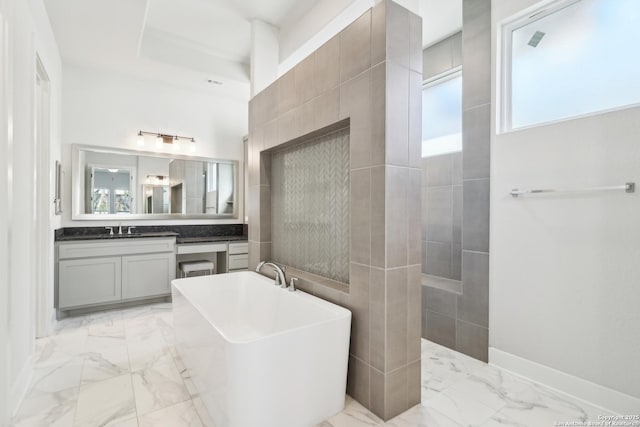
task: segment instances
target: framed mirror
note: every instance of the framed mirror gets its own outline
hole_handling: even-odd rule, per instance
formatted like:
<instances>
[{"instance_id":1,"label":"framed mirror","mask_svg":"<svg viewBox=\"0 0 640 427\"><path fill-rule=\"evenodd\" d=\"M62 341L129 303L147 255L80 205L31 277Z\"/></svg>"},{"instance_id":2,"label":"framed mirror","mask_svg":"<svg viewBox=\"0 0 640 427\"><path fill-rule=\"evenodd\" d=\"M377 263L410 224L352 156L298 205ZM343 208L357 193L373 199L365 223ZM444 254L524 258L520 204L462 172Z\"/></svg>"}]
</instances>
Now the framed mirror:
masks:
<instances>
[{"instance_id":1,"label":"framed mirror","mask_svg":"<svg viewBox=\"0 0 640 427\"><path fill-rule=\"evenodd\" d=\"M238 194L239 162L234 160L225 160L164 153L159 153L78 145L72 145L72 220L97 220L114 219L123 220L144 219L217 218L226 219L239 218Z\"/></svg>"}]
</instances>

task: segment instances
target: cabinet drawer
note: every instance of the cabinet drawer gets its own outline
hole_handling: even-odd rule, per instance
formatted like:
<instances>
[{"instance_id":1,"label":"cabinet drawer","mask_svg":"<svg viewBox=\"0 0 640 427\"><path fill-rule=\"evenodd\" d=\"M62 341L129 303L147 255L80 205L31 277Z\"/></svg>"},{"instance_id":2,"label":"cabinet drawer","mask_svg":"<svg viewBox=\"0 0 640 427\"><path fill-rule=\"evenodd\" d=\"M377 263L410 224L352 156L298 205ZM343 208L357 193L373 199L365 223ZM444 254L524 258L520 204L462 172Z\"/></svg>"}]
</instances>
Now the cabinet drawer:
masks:
<instances>
[{"instance_id":1,"label":"cabinet drawer","mask_svg":"<svg viewBox=\"0 0 640 427\"><path fill-rule=\"evenodd\" d=\"M178 245L177 252L179 254L209 253L214 252L227 252L227 243L205 243L203 244L182 244Z\"/></svg>"},{"instance_id":2,"label":"cabinet drawer","mask_svg":"<svg viewBox=\"0 0 640 427\"><path fill-rule=\"evenodd\" d=\"M60 308L65 308L119 301L121 297L121 257L95 258L59 261L59 282L58 299Z\"/></svg>"},{"instance_id":3,"label":"cabinet drawer","mask_svg":"<svg viewBox=\"0 0 640 427\"><path fill-rule=\"evenodd\" d=\"M235 254L247 254L248 252L248 244L247 242L243 242L241 243L229 243L229 253L230 255Z\"/></svg>"},{"instance_id":4,"label":"cabinet drawer","mask_svg":"<svg viewBox=\"0 0 640 427\"><path fill-rule=\"evenodd\" d=\"M116 256L131 254L158 253L159 252L175 252L175 238L143 238L137 239L133 238L129 238L121 241L108 241L100 240L87 242L69 243L60 243L58 250L58 259L86 258L93 257Z\"/></svg>"},{"instance_id":5,"label":"cabinet drawer","mask_svg":"<svg viewBox=\"0 0 640 427\"><path fill-rule=\"evenodd\" d=\"M237 255L229 255L229 263L228 270L247 269L248 267L248 255L246 254L239 254Z\"/></svg>"}]
</instances>

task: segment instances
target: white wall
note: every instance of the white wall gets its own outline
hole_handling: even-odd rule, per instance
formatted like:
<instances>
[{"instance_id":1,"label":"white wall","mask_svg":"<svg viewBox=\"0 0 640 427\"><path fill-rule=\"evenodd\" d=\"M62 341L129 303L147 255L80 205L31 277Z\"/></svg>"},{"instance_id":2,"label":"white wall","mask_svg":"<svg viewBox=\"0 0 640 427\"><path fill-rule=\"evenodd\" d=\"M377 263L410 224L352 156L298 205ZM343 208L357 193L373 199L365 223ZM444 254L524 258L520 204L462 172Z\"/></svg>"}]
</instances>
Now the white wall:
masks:
<instances>
[{"instance_id":1,"label":"white wall","mask_svg":"<svg viewBox=\"0 0 640 427\"><path fill-rule=\"evenodd\" d=\"M0 165L0 183L3 197L0 221L4 229L0 236L0 253L2 274L1 323L6 322L6 336L2 336L2 359L7 358L0 371L7 367L6 376L0 374L0 387L8 394L0 393L3 407L7 407L7 412L0 411L0 424L4 424L19 403L24 394L30 378L35 340L35 269L33 263L36 246L35 224L36 220L36 176L41 176L48 185L55 159L59 157L59 136L61 67L58 51L46 15L44 7L40 0L21 1L3 0L0 10L8 22L8 53L7 57L9 69L2 69L2 77L8 91L0 100L2 104L2 153ZM35 90L35 72L36 54L40 57L51 81L51 139L49 167L36 172L36 147L34 132ZM52 206L48 206L48 227L51 231L56 225ZM52 233L48 233L46 247L42 250L52 250Z\"/></svg>"},{"instance_id":2,"label":"white wall","mask_svg":"<svg viewBox=\"0 0 640 427\"><path fill-rule=\"evenodd\" d=\"M9 212L8 205L9 199L0 204L0 310L1 314L0 319L0 426L5 426L7 422L8 402L8 353L7 349L8 343L8 320L6 315L8 296L8 265L8 252ZM9 85L9 68L5 56L7 50L6 45L5 29L8 24L8 9L6 0L0 0L0 194L9 196L8 182L9 154L7 120L8 100L6 95Z\"/></svg>"},{"instance_id":3,"label":"white wall","mask_svg":"<svg viewBox=\"0 0 640 427\"><path fill-rule=\"evenodd\" d=\"M491 215L490 345L490 361L617 412L637 413L640 406L640 369L637 361L640 350L640 226L638 220L640 209L640 193L629 194L617 192L576 195L527 196L514 199L508 194L512 188L563 188L617 185L630 181L640 182L640 150L638 142L640 131L640 108L636 107L495 135L492 140ZM506 17L536 2L529 0L493 0L494 48L498 23Z\"/></svg>"},{"instance_id":4,"label":"white wall","mask_svg":"<svg viewBox=\"0 0 640 427\"><path fill-rule=\"evenodd\" d=\"M248 105L246 101L218 96L206 92L171 86L108 71L104 71L65 63L63 89L63 150L65 171L63 227L108 225L118 223L113 221L71 221L71 144L83 144L117 148L136 149L136 134L140 130L194 137L197 142L196 156L238 160L243 168L243 148L242 137L248 133ZM240 218L236 220L215 220L135 221L135 225L164 224L188 224L241 223L244 213L240 212ZM148 138L147 150L154 151L153 138ZM243 181L239 185L239 200L242 200ZM243 176L241 168L239 175L241 181Z\"/></svg>"}]
</instances>

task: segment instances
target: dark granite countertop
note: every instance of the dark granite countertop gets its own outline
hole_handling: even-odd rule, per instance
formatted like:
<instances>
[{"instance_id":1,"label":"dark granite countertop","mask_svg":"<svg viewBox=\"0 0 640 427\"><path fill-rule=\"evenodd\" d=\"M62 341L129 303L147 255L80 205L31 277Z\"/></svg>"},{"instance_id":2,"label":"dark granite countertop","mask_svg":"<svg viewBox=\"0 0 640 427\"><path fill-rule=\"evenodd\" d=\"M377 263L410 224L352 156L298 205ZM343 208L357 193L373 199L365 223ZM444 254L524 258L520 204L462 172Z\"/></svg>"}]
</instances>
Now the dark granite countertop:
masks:
<instances>
[{"instance_id":1,"label":"dark granite countertop","mask_svg":"<svg viewBox=\"0 0 640 427\"><path fill-rule=\"evenodd\" d=\"M217 225L176 225L136 226L132 234L128 234L125 230L122 235L117 234L117 227L114 226L115 235L110 235L104 226L62 228L55 231L55 241L63 242L67 241L106 240L163 237L176 237L179 244L235 241L247 241L246 225L238 224L227 225L223 224ZM131 224L121 225L126 231Z\"/></svg>"},{"instance_id":2,"label":"dark granite countertop","mask_svg":"<svg viewBox=\"0 0 640 427\"><path fill-rule=\"evenodd\" d=\"M144 233L134 233L130 234L124 233L121 235L115 233L111 235L107 233L101 234L68 235L63 235L56 238L56 241L70 241L93 240L113 240L137 238L167 237L177 237L179 233L171 232L146 232Z\"/></svg>"},{"instance_id":3,"label":"dark granite countertop","mask_svg":"<svg viewBox=\"0 0 640 427\"><path fill-rule=\"evenodd\" d=\"M248 241L247 236L239 235L235 235L231 236L211 236L189 237L177 237L177 243L181 244L206 243L211 242L240 241Z\"/></svg>"}]
</instances>

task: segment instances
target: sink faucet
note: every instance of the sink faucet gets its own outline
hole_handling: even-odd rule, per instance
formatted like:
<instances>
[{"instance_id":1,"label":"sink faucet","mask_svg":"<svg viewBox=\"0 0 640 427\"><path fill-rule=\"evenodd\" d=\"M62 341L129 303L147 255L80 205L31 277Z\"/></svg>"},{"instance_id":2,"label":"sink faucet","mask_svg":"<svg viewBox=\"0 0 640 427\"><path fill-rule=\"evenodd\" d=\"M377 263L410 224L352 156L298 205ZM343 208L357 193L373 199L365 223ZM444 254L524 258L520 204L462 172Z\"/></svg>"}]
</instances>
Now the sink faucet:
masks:
<instances>
[{"instance_id":1,"label":"sink faucet","mask_svg":"<svg viewBox=\"0 0 640 427\"><path fill-rule=\"evenodd\" d=\"M109 230L109 233L112 237L114 234L113 227L109 226L105 227L106 230Z\"/></svg>"},{"instance_id":2,"label":"sink faucet","mask_svg":"<svg viewBox=\"0 0 640 427\"><path fill-rule=\"evenodd\" d=\"M286 288L287 286L286 282L285 273L286 267L281 267L276 264L269 262L261 261L256 268L256 273L260 273L261 268L265 265L271 266L276 274L276 278L274 284Z\"/></svg>"},{"instance_id":3,"label":"sink faucet","mask_svg":"<svg viewBox=\"0 0 640 427\"><path fill-rule=\"evenodd\" d=\"M129 226L128 229L127 234L131 235L132 233L132 229L134 229L137 227L135 226Z\"/></svg>"},{"instance_id":4,"label":"sink faucet","mask_svg":"<svg viewBox=\"0 0 640 427\"><path fill-rule=\"evenodd\" d=\"M119 225L118 234L121 235L123 234L122 229L122 224L120 223Z\"/></svg>"}]
</instances>

